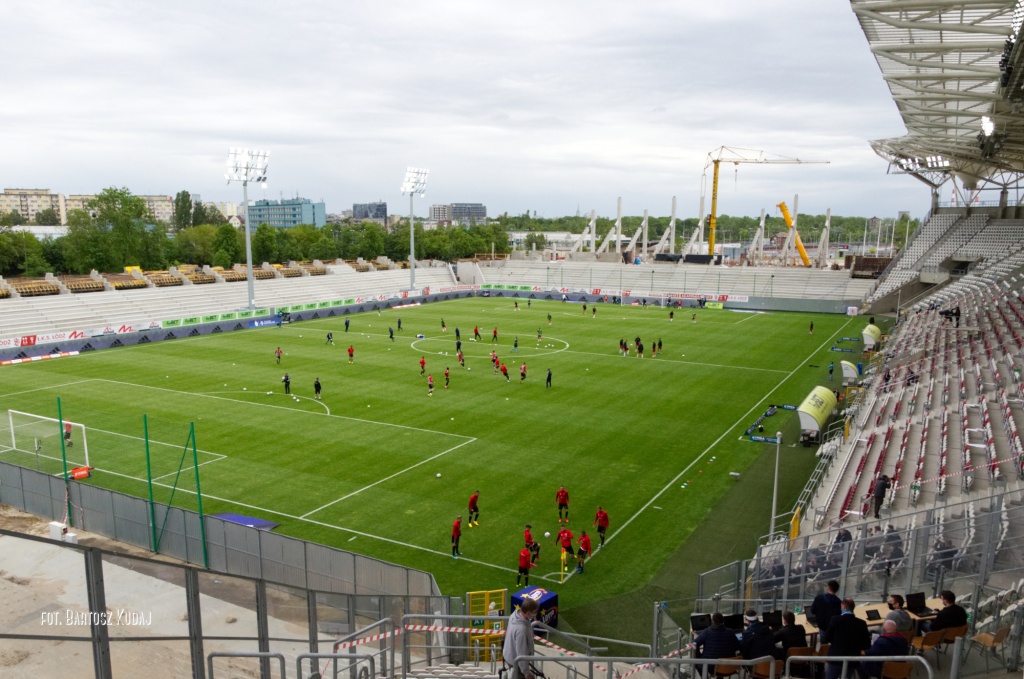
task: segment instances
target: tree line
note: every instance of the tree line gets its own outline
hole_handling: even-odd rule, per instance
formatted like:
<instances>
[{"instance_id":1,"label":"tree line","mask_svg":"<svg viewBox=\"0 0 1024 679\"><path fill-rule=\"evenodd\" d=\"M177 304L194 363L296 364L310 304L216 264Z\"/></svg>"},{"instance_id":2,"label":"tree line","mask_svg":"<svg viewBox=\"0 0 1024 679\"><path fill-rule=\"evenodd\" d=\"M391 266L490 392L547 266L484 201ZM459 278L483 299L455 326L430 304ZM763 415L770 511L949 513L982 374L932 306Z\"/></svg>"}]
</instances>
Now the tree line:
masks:
<instances>
[{"instance_id":1,"label":"tree line","mask_svg":"<svg viewBox=\"0 0 1024 679\"><path fill-rule=\"evenodd\" d=\"M119 272L126 266L139 266L147 270L159 270L178 263L227 267L245 261L244 230L234 228L216 208L194 201L186 190L174 197L174 216L171 224L155 220L143 200L125 188L110 187L98 194L85 209L69 211L66 236L38 239L34 234L10 228L22 224L19 212L0 214L0 276L40 276L47 273L87 274L92 268L102 272ZM383 254L395 261L405 261L409 254L409 227L406 219L390 230L374 222L306 225L281 230L261 223L250 236L254 263L283 262L290 260L375 258ZM424 230L420 221L415 224L416 259L452 260L494 251L498 254L509 252L508 231L527 231L526 246L545 247L547 231L583 232L590 219L581 215L541 219L526 212L520 215L503 214L486 224L473 224L467 228L455 226ZM717 220L717 242L749 242L758 228L759 218L722 215ZM865 218L831 216L831 243L859 243L863 240ZM804 242L810 245L818 241L826 216L801 214L797 224ZM677 219L677 242L684 243L698 225L697 218ZM649 239L658 240L668 227L669 217L649 217ZM58 215L50 208L36 214L36 225L58 225ZM766 236L787 229L781 217L767 217ZM643 222L640 216L623 217L623 233L632 234ZM615 225L611 218L597 218L598 237L603 238ZM896 247L902 246L908 223L903 221L895 225ZM908 222L911 234L918 226L917 219ZM889 234L891 220L884 233ZM874 232L867 239L874 242Z\"/></svg>"},{"instance_id":2,"label":"tree line","mask_svg":"<svg viewBox=\"0 0 1024 679\"><path fill-rule=\"evenodd\" d=\"M89 204L87 210L71 210L68 215L66 236L39 239L31 233L10 228L21 224L20 213L0 214L0 276L41 276L48 272L56 274L86 274L93 269L102 272L118 272L126 266L139 266L146 270L162 270L178 263L226 267L245 261L245 230L233 227L219 211L194 200L185 190L176 194L173 223L155 221L144 200L123 187L102 190ZM305 225L279 229L261 223L250 236L254 263L320 259L373 259L384 254L395 262L409 259L409 222L400 223L390 232L378 223L355 223L348 222L323 226ZM496 224L424 230L419 221L415 226L416 259L458 259L494 250L501 255L509 251L507 234Z\"/></svg>"}]
</instances>

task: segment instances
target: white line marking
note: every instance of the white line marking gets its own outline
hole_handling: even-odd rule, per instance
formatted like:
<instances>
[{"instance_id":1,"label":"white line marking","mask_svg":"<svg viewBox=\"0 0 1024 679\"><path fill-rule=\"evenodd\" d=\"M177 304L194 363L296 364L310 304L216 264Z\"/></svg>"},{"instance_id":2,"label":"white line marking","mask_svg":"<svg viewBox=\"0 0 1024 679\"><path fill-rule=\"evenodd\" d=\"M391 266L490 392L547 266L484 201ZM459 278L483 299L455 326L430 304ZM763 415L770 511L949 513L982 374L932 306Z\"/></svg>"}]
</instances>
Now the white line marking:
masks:
<instances>
[{"instance_id":1,"label":"white line marking","mask_svg":"<svg viewBox=\"0 0 1024 679\"><path fill-rule=\"evenodd\" d=\"M365 419L339 415L332 415L295 409L287 407L229 398L194 392L177 390L149 385L139 384L115 380L97 378L95 381L155 390L189 396L196 396L265 408L283 409L295 413L305 414L317 417L327 417L397 428L465 439L472 439L473 437L446 432ZM254 395L260 393L253 391Z\"/></svg>"},{"instance_id":2,"label":"white line marking","mask_svg":"<svg viewBox=\"0 0 1024 679\"><path fill-rule=\"evenodd\" d=\"M750 314L745 318L733 324L739 324L746 321L761 315L762 314Z\"/></svg>"},{"instance_id":3,"label":"white line marking","mask_svg":"<svg viewBox=\"0 0 1024 679\"><path fill-rule=\"evenodd\" d=\"M324 408L327 415L331 415L331 412L328 406L321 401L313 398L288 394L288 396L310 401ZM248 391L230 390L225 391L202 392L196 392L197 394L206 395L214 394L243 393L250 393ZM236 399L230 399L239 402L247 403L249 402ZM276 395L285 396L285 394L278 394L276 393L272 395ZM260 395L260 392L254 391L254 394Z\"/></svg>"},{"instance_id":4,"label":"white line marking","mask_svg":"<svg viewBox=\"0 0 1024 679\"><path fill-rule=\"evenodd\" d=\"M606 539L606 545L638 517L681 478L695 465L700 461L732 431L743 423L750 414L758 410L774 391L778 389L795 374L819 351L830 342L826 342L805 359L774 387L769 390L767 394L745 413L717 439L693 460L649 500ZM833 336L839 335L852 321L851 317ZM595 558L601 552L593 554Z\"/></svg>"},{"instance_id":5,"label":"white line marking","mask_svg":"<svg viewBox=\"0 0 1024 679\"><path fill-rule=\"evenodd\" d=\"M0 394L0 398L6 398L6 397L24 394L51 389L57 389L63 387L94 381L92 378L62 384L32 389L16 392Z\"/></svg>"},{"instance_id":6,"label":"white line marking","mask_svg":"<svg viewBox=\"0 0 1024 679\"><path fill-rule=\"evenodd\" d=\"M398 476L449 453L465 445L475 442L477 438L473 438L457 445L392 474L377 481L326 504L299 517L304 519L309 516L329 507L337 503L359 494L382 483Z\"/></svg>"},{"instance_id":7,"label":"white line marking","mask_svg":"<svg viewBox=\"0 0 1024 679\"><path fill-rule=\"evenodd\" d=\"M218 458L206 461L198 464L197 466L204 466L204 465L220 461L227 458L227 455L223 455ZM153 478L154 481L176 475L181 471L173 472L159 476Z\"/></svg>"},{"instance_id":8,"label":"white line marking","mask_svg":"<svg viewBox=\"0 0 1024 679\"><path fill-rule=\"evenodd\" d=\"M649 359L655 362L662 362L701 366L726 369L731 370L742 370L768 372L786 374L786 370L760 368L755 367L715 364L691 361L684 361L668 358L659 357ZM569 353L621 359L626 358L631 359L635 359L635 355L624 357L619 354L613 355L605 353L578 351L566 349L564 352Z\"/></svg>"}]
</instances>

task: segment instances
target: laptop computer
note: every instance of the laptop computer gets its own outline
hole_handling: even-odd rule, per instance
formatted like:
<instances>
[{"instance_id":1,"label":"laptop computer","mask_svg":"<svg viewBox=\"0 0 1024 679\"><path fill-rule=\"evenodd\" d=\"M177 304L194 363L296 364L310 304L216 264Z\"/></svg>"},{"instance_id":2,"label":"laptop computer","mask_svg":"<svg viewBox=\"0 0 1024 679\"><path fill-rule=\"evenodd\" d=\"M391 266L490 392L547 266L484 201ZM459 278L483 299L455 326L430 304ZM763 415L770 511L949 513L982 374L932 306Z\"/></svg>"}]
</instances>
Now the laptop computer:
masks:
<instances>
[{"instance_id":1,"label":"laptop computer","mask_svg":"<svg viewBox=\"0 0 1024 679\"><path fill-rule=\"evenodd\" d=\"M877 621L881 619L881 615L879 611L874 609L868 609L866 612L866 616L868 621Z\"/></svg>"},{"instance_id":2,"label":"laptop computer","mask_svg":"<svg viewBox=\"0 0 1024 679\"><path fill-rule=\"evenodd\" d=\"M711 614L694 614L690 616L691 629L693 633L698 633L710 627L711 621Z\"/></svg>"},{"instance_id":3,"label":"laptop computer","mask_svg":"<svg viewBox=\"0 0 1024 679\"><path fill-rule=\"evenodd\" d=\"M741 612L737 614L732 614L724 616L724 623L725 627L731 630L742 632L744 629L744 616Z\"/></svg>"},{"instance_id":4,"label":"laptop computer","mask_svg":"<svg viewBox=\"0 0 1024 679\"><path fill-rule=\"evenodd\" d=\"M936 615L936 611L927 607L924 591L916 593L908 593L906 597L906 607L907 611L919 617L927 617Z\"/></svg>"},{"instance_id":5,"label":"laptop computer","mask_svg":"<svg viewBox=\"0 0 1024 679\"><path fill-rule=\"evenodd\" d=\"M779 629L783 626L782 619L782 612L777 610L763 613L762 618L763 622L773 629Z\"/></svg>"}]
</instances>

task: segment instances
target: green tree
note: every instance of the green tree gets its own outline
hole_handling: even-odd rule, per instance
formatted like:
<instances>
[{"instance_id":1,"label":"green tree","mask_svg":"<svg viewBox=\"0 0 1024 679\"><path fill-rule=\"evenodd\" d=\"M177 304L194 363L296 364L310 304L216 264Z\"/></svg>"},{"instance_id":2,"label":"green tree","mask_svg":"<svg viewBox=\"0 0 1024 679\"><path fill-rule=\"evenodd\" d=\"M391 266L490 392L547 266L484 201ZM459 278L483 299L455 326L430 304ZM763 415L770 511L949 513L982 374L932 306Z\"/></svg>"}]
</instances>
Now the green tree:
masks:
<instances>
[{"instance_id":1,"label":"green tree","mask_svg":"<svg viewBox=\"0 0 1024 679\"><path fill-rule=\"evenodd\" d=\"M291 228L279 228L275 229L276 233L277 251L276 249L277 260L282 263L292 260L301 259L299 252L298 244Z\"/></svg>"},{"instance_id":2,"label":"green tree","mask_svg":"<svg viewBox=\"0 0 1024 679\"><path fill-rule=\"evenodd\" d=\"M96 224L86 210L72 210L68 215L68 228L66 236L62 240L64 245L63 249L67 264L67 271L71 273L87 273L92 269L102 272L112 272L121 270L123 263L115 257L110 242L111 238L108 230Z\"/></svg>"},{"instance_id":3,"label":"green tree","mask_svg":"<svg viewBox=\"0 0 1024 679\"><path fill-rule=\"evenodd\" d=\"M7 213L0 213L0 226L17 226L23 224L24 221L19 211L13 210Z\"/></svg>"},{"instance_id":4,"label":"green tree","mask_svg":"<svg viewBox=\"0 0 1024 679\"><path fill-rule=\"evenodd\" d=\"M216 226L216 232L214 244L214 249L217 254L223 252L230 261L227 267L230 267L233 263L242 261L244 254L244 239L242 242L242 247L239 247L239 231L226 222ZM220 266L226 266L222 264L216 264Z\"/></svg>"},{"instance_id":5,"label":"green tree","mask_svg":"<svg viewBox=\"0 0 1024 679\"><path fill-rule=\"evenodd\" d=\"M528 251L533 250L535 246L538 251L543 251L547 244L547 237L542 233L529 233L524 240L524 249Z\"/></svg>"},{"instance_id":6,"label":"green tree","mask_svg":"<svg viewBox=\"0 0 1024 679\"><path fill-rule=\"evenodd\" d=\"M53 208L47 208L36 213L35 218L35 223L38 225L55 226L60 224L59 216Z\"/></svg>"},{"instance_id":7,"label":"green tree","mask_svg":"<svg viewBox=\"0 0 1024 679\"><path fill-rule=\"evenodd\" d=\"M212 265L216 267L221 267L225 269L230 269L234 263L230 254L225 249L219 249L214 256Z\"/></svg>"},{"instance_id":8,"label":"green tree","mask_svg":"<svg viewBox=\"0 0 1024 679\"><path fill-rule=\"evenodd\" d=\"M277 245L276 233L274 228L266 224L261 224L251 236L251 242L253 266L258 267L265 262L273 262L277 261L276 249Z\"/></svg>"},{"instance_id":9,"label":"green tree","mask_svg":"<svg viewBox=\"0 0 1024 679\"><path fill-rule=\"evenodd\" d=\"M41 241L42 250L42 254L49 266L48 270L56 274L65 273L68 269L64 253L64 238L48 238Z\"/></svg>"},{"instance_id":10,"label":"green tree","mask_svg":"<svg viewBox=\"0 0 1024 679\"><path fill-rule=\"evenodd\" d=\"M201 224L183 229L175 234L175 241L178 259L184 263L201 265L206 264L211 264L216 251L217 228L208 224Z\"/></svg>"},{"instance_id":11,"label":"green tree","mask_svg":"<svg viewBox=\"0 0 1024 679\"><path fill-rule=\"evenodd\" d=\"M201 202L193 202L191 218L191 226L197 226L203 224L209 224L210 222L208 215L206 206Z\"/></svg>"},{"instance_id":12,"label":"green tree","mask_svg":"<svg viewBox=\"0 0 1024 679\"><path fill-rule=\"evenodd\" d=\"M177 232L192 225L193 203L189 191L182 190L177 193L173 201L173 209L172 226L175 232Z\"/></svg>"},{"instance_id":13,"label":"green tree","mask_svg":"<svg viewBox=\"0 0 1024 679\"><path fill-rule=\"evenodd\" d=\"M386 239L386 233L382 226L375 223L365 224L362 232L359 237L357 249L358 255L366 260L371 260L385 253Z\"/></svg>"},{"instance_id":14,"label":"green tree","mask_svg":"<svg viewBox=\"0 0 1024 679\"><path fill-rule=\"evenodd\" d=\"M225 224L229 224L228 220L215 205L205 205L206 219L206 223L209 223L218 226Z\"/></svg>"},{"instance_id":15,"label":"green tree","mask_svg":"<svg viewBox=\"0 0 1024 679\"><path fill-rule=\"evenodd\" d=\"M97 212L93 222L99 228L109 234L108 246L111 252L111 256L117 268L132 264L136 264L140 261L147 221L152 221L152 217L145 202L142 198L132 195L128 189L106 188L89 203L89 208Z\"/></svg>"}]
</instances>

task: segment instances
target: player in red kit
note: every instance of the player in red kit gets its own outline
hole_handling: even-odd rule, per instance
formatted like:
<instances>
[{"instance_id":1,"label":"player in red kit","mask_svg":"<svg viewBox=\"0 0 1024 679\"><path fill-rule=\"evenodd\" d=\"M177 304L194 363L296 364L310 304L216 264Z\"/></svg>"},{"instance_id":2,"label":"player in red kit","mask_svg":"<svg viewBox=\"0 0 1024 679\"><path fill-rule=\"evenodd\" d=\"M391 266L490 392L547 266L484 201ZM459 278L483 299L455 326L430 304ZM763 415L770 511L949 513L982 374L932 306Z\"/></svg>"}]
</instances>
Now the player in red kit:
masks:
<instances>
[{"instance_id":1,"label":"player in red kit","mask_svg":"<svg viewBox=\"0 0 1024 679\"><path fill-rule=\"evenodd\" d=\"M506 377L506 381L510 383L510 377L509 377L507 365L503 364L500 367L500 371L502 375Z\"/></svg>"},{"instance_id":2,"label":"player in red kit","mask_svg":"<svg viewBox=\"0 0 1024 679\"><path fill-rule=\"evenodd\" d=\"M591 555L591 542L590 538L585 531L582 531L580 538L576 541L579 546L576 554L578 564L576 569L576 573L581 574L584 572L584 564L585 558Z\"/></svg>"},{"instance_id":3,"label":"player in red kit","mask_svg":"<svg viewBox=\"0 0 1024 679\"><path fill-rule=\"evenodd\" d=\"M563 523L563 511L564 513L564 520L567 524L569 520L569 494L563 484L556 493L556 502L558 506L559 519L559 523Z\"/></svg>"},{"instance_id":4,"label":"player in red kit","mask_svg":"<svg viewBox=\"0 0 1024 679\"><path fill-rule=\"evenodd\" d=\"M448 367L447 366L444 372L445 382L445 389L448 389L449 387L450 376L450 372Z\"/></svg>"},{"instance_id":5,"label":"player in red kit","mask_svg":"<svg viewBox=\"0 0 1024 679\"><path fill-rule=\"evenodd\" d=\"M605 534L609 524L609 517L606 511L600 506L598 506L593 525L597 526L598 533L600 538L600 542L598 549L602 548L605 541Z\"/></svg>"},{"instance_id":6,"label":"player in red kit","mask_svg":"<svg viewBox=\"0 0 1024 679\"><path fill-rule=\"evenodd\" d=\"M493 329L492 338L492 343L494 342L498 342L498 330L496 327Z\"/></svg>"},{"instance_id":7,"label":"player in red kit","mask_svg":"<svg viewBox=\"0 0 1024 679\"><path fill-rule=\"evenodd\" d=\"M349 359L349 363L353 363L354 361L354 348L351 344L347 350L348 355Z\"/></svg>"},{"instance_id":8,"label":"player in red kit","mask_svg":"<svg viewBox=\"0 0 1024 679\"><path fill-rule=\"evenodd\" d=\"M576 555L573 546L573 534L568 527L562 527L556 537L556 543L560 544L563 552L563 563L565 563L565 570L568 570L567 560Z\"/></svg>"},{"instance_id":9,"label":"player in red kit","mask_svg":"<svg viewBox=\"0 0 1024 679\"><path fill-rule=\"evenodd\" d=\"M421 375L422 377L425 373L425 368L426 362L425 357L421 357L419 363L421 370Z\"/></svg>"},{"instance_id":10,"label":"player in red kit","mask_svg":"<svg viewBox=\"0 0 1024 679\"><path fill-rule=\"evenodd\" d=\"M475 525L478 526L479 524L478 520L479 516L478 501L480 492L477 490L469 497L468 508L468 519L467 524L470 528Z\"/></svg>"},{"instance_id":11,"label":"player in red kit","mask_svg":"<svg viewBox=\"0 0 1024 679\"><path fill-rule=\"evenodd\" d=\"M452 555L454 559L461 555L459 548L459 542L461 535L461 524L462 518L459 514L452 525L451 533Z\"/></svg>"},{"instance_id":12,"label":"player in red kit","mask_svg":"<svg viewBox=\"0 0 1024 679\"><path fill-rule=\"evenodd\" d=\"M474 340L478 341L482 339L481 334L480 336L479 328L478 326L474 326Z\"/></svg>"},{"instance_id":13,"label":"player in red kit","mask_svg":"<svg viewBox=\"0 0 1024 679\"><path fill-rule=\"evenodd\" d=\"M428 396L433 396L434 384L432 374L428 376Z\"/></svg>"},{"instance_id":14,"label":"player in red kit","mask_svg":"<svg viewBox=\"0 0 1024 679\"><path fill-rule=\"evenodd\" d=\"M534 540L531 531L533 525L526 524L524 531L524 538L525 546L530 549L532 556L532 560L535 562L539 560L540 544Z\"/></svg>"},{"instance_id":15,"label":"player in red kit","mask_svg":"<svg viewBox=\"0 0 1024 679\"><path fill-rule=\"evenodd\" d=\"M519 558L519 566L517 576L517 587L520 586L520 581L522 580L524 586L529 586L529 570L533 564L531 560L531 553L529 548L525 547L520 551Z\"/></svg>"}]
</instances>

